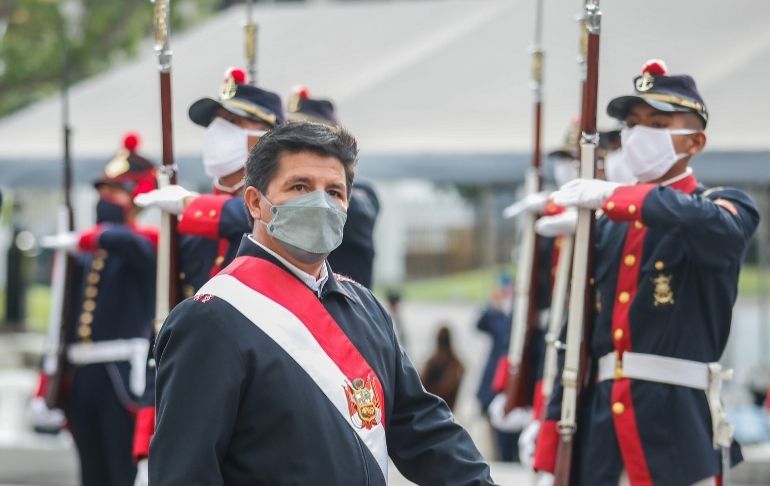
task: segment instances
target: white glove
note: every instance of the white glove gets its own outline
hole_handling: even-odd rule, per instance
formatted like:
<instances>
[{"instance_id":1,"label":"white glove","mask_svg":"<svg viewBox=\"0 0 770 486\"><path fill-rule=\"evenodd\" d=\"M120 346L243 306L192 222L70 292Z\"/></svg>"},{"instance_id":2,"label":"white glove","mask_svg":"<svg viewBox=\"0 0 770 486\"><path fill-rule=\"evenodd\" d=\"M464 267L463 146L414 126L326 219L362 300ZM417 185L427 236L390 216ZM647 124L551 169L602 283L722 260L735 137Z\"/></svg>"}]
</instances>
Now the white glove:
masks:
<instances>
[{"instance_id":1,"label":"white glove","mask_svg":"<svg viewBox=\"0 0 770 486\"><path fill-rule=\"evenodd\" d=\"M72 253L78 249L78 245L80 238L80 234L77 232L63 232L52 235L49 235L41 237L40 242L40 247L56 250L63 250Z\"/></svg>"},{"instance_id":2,"label":"white glove","mask_svg":"<svg viewBox=\"0 0 770 486\"><path fill-rule=\"evenodd\" d=\"M524 428L518 439L519 453L520 463L526 467L531 467L533 463L536 445L536 442L541 425L540 420L534 420Z\"/></svg>"},{"instance_id":3,"label":"white glove","mask_svg":"<svg viewBox=\"0 0 770 486\"><path fill-rule=\"evenodd\" d=\"M565 184L557 191L552 194L553 203L564 206L572 206L590 209L596 209L600 208L605 199L610 196L617 187L622 184L595 179L575 179Z\"/></svg>"},{"instance_id":4,"label":"white glove","mask_svg":"<svg viewBox=\"0 0 770 486\"><path fill-rule=\"evenodd\" d=\"M545 206L550 194L549 192L537 192L539 193L530 194L507 207L503 211L503 216L509 219L517 216L525 211L536 214L542 212Z\"/></svg>"},{"instance_id":5,"label":"white glove","mask_svg":"<svg viewBox=\"0 0 770 486\"><path fill-rule=\"evenodd\" d=\"M31 414L32 424L36 432L40 433L55 434L64 428L66 421L63 411L59 409L49 409L45 402L44 398L40 397L33 397L30 402L29 409Z\"/></svg>"},{"instance_id":6,"label":"white glove","mask_svg":"<svg viewBox=\"0 0 770 486\"><path fill-rule=\"evenodd\" d=\"M520 431L531 422L532 414L531 409L517 408L511 410L508 414L504 414L504 409L506 398L505 393L499 393L493 400L488 407L488 411L491 425L497 430L505 432L516 432Z\"/></svg>"},{"instance_id":7,"label":"white glove","mask_svg":"<svg viewBox=\"0 0 770 486\"><path fill-rule=\"evenodd\" d=\"M540 235L547 237L566 236L573 235L576 229L578 216L577 210L571 207L559 214L552 216L544 216L539 218L535 224L535 232Z\"/></svg>"},{"instance_id":8,"label":"white glove","mask_svg":"<svg viewBox=\"0 0 770 486\"><path fill-rule=\"evenodd\" d=\"M552 474L547 472L539 472L537 475L536 486L553 486L556 477Z\"/></svg>"},{"instance_id":9,"label":"white glove","mask_svg":"<svg viewBox=\"0 0 770 486\"><path fill-rule=\"evenodd\" d=\"M135 479L134 486L149 486L148 458L142 458L137 463L137 473Z\"/></svg>"},{"instance_id":10,"label":"white glove","mask_svg":"<svg viewBox=\"0 0 770 486\"><path fill-rule=\"evenodd\" d=\"M188 190L178 185L170 185L163 188L154 190L139 195L134 198L135 204L140 207L156 207L166 212L178 215L184 212L186 198L199 196L199 194Z\"/></svg>"}]
</instances>

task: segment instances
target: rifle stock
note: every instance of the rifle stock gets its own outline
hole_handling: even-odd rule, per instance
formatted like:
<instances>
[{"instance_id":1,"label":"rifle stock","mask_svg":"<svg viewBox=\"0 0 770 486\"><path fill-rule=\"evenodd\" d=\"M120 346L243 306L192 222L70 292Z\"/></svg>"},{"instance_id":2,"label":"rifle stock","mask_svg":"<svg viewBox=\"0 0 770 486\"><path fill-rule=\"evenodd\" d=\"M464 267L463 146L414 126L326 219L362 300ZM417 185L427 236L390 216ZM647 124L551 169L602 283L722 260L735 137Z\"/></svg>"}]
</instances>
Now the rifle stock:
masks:
<instances>
[{"instance_id":1,"label":"rifle stock","mask_svg":"<svg viewBox=\"0 0 770 486\"><path fill-rule=\"evenodd\" d=\"M579 441L577 417L579 413L581 392L587 378L588 362L588 347L592 314L591 297L593 291L589 282L593 253L594 211L581 208L578 212L578 221L576 230L570 294L565 361L562 376L563 395L560 420L558 426L560 435L554 485L567 486L577 483L577 467L575 443ZM595 178L596 151L598 140L596 124L600 27L601 15L598 0L587 0L585 6L585 23L587 35L585 81L583 85L581 123L581 158L580 177L586 179Z\"/></svg>"}]
</instances>

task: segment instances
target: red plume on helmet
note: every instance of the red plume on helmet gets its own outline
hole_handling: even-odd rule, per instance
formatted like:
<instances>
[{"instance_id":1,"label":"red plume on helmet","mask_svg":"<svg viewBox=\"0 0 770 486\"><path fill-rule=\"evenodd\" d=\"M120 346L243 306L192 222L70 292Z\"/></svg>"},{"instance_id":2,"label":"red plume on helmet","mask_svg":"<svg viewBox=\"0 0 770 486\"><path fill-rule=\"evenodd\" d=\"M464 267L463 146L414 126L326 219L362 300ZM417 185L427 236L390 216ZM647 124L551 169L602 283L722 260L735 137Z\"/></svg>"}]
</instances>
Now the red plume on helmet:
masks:
<instances>
[{"instance_id":1,"label":"red plume on helmet","mask_svg":"<svg viewBox=\"0 0 770 486\"><path fill-rule=\"evenodd\" d=\"M135 132L128 132L123 138L123 147L130 152L136 152L141 142L139 135Z\"/></svg>"},{"instance_id":2,"label":"red plume on helmet","mask_svg":"<svg viewBox=\"0 0 770 486\"><path fill-rule=\"evenodd\" d=\"M641 74L649 74L653 76L664 76L668 74L668 69L664 61L659 59L649 59L642 67Z\"/></svg>"},{"instance_id":3,"label":"red plume on helmet","mask_svg":"<svg viewBox=\"0 0 770 486\"><path fill-rule=\"evenodd\" d=\"M312 96L308 87L304 85L297 85L292 88L292 90L293 94L301 99L308 99Z\"/></svg>"},{"instance_id":4,"label":"red plume on helmet","mask_svg":"<svg viewBox=\"0 0 770 486\"><path fill-rule=\"evenodd\" d=\"M225 72L224 81L232 80L236 85L248 84L249 80L247 72L243 69L235 66L230 66Z\"/></svg>"}]
</instances>

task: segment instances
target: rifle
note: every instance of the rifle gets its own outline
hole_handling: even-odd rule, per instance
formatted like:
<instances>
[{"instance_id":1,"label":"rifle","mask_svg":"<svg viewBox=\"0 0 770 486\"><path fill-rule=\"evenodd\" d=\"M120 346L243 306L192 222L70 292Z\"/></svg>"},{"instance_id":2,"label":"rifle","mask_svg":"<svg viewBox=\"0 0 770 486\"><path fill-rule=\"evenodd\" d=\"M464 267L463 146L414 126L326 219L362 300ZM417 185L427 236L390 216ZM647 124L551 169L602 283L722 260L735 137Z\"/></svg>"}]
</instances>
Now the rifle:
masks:
<instances>
[{"instance_id":1,"label":"rifle","mask_svg":"<svg viewBox=\"0 0 770 486\"><path fill-rule=\"evenodd\" d=\"M567 486L576 482L576 466L574 446L576 440L578 408L580 404L580 395L588 374L588 351L590 340L590 324L592 316L591 296L592 290L589 281L593 255L594 211L580 208L578 213L569 304L565 360L562 375L563 394L560 419L558 426L560 437L558 448L554 485ZM601 19L599 0L585 0L586 58L585 79L583 85L581 123L581 153L580 178L591 179L595 177L596 151L599 137L596 128L599 50Z\"/></svg>"},{"instance_id":2,"label":"rifle","mask_svg":"<svg viewBox=\"0 0 770 486\"><path fill-rule=\"evenodd\" d=\"M246 0L246 13L247 19L244 25L245 43L245 55L247 62L247 68L251 85L257 86L257 25L253 19L253 0Z\"/></svg>"},{"instance_id":3,"label":"rifle","mask_svg":"<svg viewBox=\"0 0 770 486\"><path fill-rule=\"evenodd\" d=\"M514 311L512 322L511 342L508 356L509 366L504 413L509 413L512 409L531 405L533 396L532 344L537 324L537 290L539 250L539 238L534 229L536 217L526 211L517 264L517 281ZM542 0L536 0L535 40L532 49L532 76L531 87L533 92L534 116L534 138L532 164L525 177L525 194L534 194L540 191L541 181L540 169L541 165L542 85L543 51L541 43L542 33Z\"/></svg>"},{"instance_id":4,"label":"rifle","mask_svg":"<svg viewBox=\"0 0 770 486\"><path fill-rule=\"evenodd\" d=\"M51 409L64 407L69 365L66 354L66 347L70 340L70 336L74 326L74 315L72 307L74 291L77 286L75 271L77 262L66 250L59 250L54 253L52 275L52 300L49 318L49 329L48 348L43 363L43 371L47 377L44 396L47 407ZM62 24L62 62L61 85L63 146L63 200L57 212L57 233L74 231L74 212L71 197L72 181L71 134L69 114L69 60L66 30Z\"/></svg>"},{"instance_id":5,"label":"rifle","mask_svg":"<svg viewBox=\"0 0 770 486\"><path fill-rule=\"evenodd\" d=\"M563 321L568 291L568 286L573 255L574 237L570 235L561 237L561 244L559 251L550 309L548 328L545 338L546 342L546 351L544 361L542 392L544 403L548 403L557 373L558 352L562 346L558 341L559 333Z\"/></svg>"},{"instance_id":6,"label":"rifle","mask_svg":"<svg viewBox=\"0 0 770 486\"><path fill-rule=\"evenodd\" d=\"M170 0L154 0L154 13L155 51L158 57L158 65L160 77L161 116L162 138L162 166L157 169L157 180L159 188L176 183L176 166L174 162L172 140L171 69L172 52L169 45L170 27ZM174 214L162 213L158 246L156 284L156 306L154 328L157 333L172 307L179 302L178 276L178 245L177 218Z\"/></svg>"}]
</instances>

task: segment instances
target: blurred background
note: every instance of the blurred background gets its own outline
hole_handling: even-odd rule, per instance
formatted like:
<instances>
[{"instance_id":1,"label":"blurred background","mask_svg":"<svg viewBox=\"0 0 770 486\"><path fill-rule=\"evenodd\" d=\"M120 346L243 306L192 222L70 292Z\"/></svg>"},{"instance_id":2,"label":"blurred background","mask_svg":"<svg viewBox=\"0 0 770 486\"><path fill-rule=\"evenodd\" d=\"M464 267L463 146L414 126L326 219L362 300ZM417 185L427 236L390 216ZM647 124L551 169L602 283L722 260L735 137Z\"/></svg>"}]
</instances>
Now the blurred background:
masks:
<instances>
[{"instance_id":1,"label":"blurred background","mask_svg":"<svg viewBox=\"0 0 770 486\"><path fill-rule=\"evenodd\" d=\"M530 70L535 11L534 0L311 0L303 1L256 1L253 14L258 26L258 85L287 97L296 84L308 85L315 96L334 99L343 124L358 138L361 149L359 176L374 182L382 206L375 233L375 291L396 310L406 349L419 368L432 355L439 327L451 329L455 352L465 369L455 409L457 420L468 428L487 457L495 457L492 436L475 395L492 341L475 327L503 275L516 273L511 262L517 236L516 221L502 218L502 209L521 197L523 176L531 158L533 130ZM159 162L161 132L156 60L152 45L152 4L146 0L1 0L0 5L0 188L3 200L0 216L0 471L0 483L75 484L72 445L65 433L44 438L30 432L24 404L32 392L49 317L51 253L38 248L39 237L56 232L55 208L62 198L62 95L65 76L68 81L77 228L93 224L96 194L90 184L117 149L125 131L137 131L143 139L141 153ZM737 420L767 388L770 374L770 279L768 275L770 194L770 98L765 87L770 76L770 1L748 0L731 4L693 0L648 0L644 2L603 2L598 121L603 130L617 127L603 112L609 98L632 90L632 81L647 58L663 58L672 72L693 75L709 108L708 147L692 166L702 184L736 186L751 194L764 216L747 255L724 363L737 371L726 400ZM174 149L182 185L206 192L211 184L201 165L202 130L187 118L187 107L201 96L215 96L227 66L244 65L243 34L246 12L243 2L223 0L172 0ZM578 15L583 1L545 1L543 36L544 64L543 147L546 152L561 145L570 123L579 110ZM770 428L759 407L748 414L747 463L734 477L746 484L770 484ZM502 469L514 481L526 481L520 469ZM553 184L551 163L545 160L546 184Z\"/></svg>"}]
</instances>

